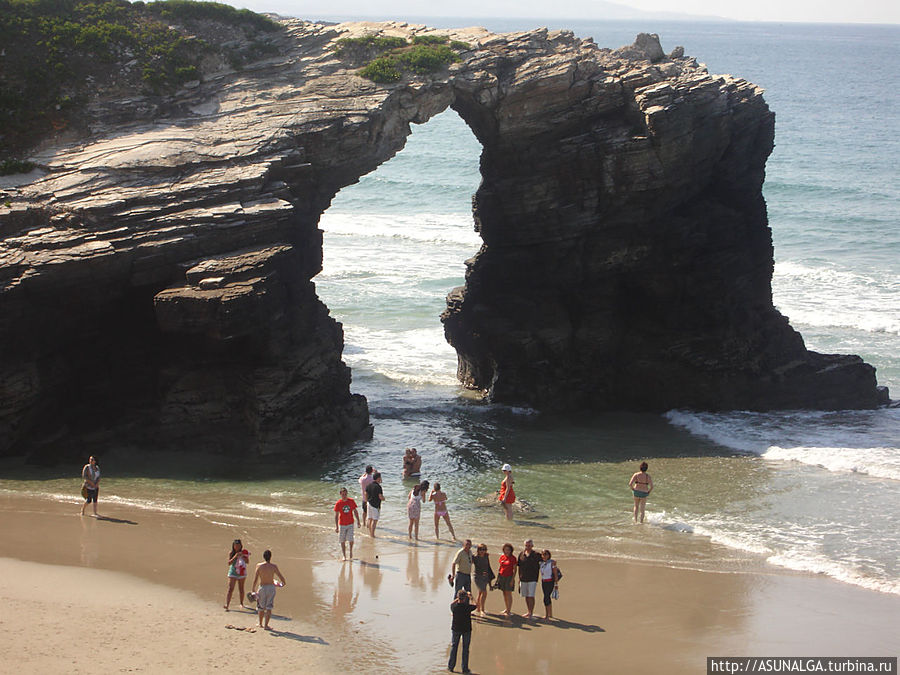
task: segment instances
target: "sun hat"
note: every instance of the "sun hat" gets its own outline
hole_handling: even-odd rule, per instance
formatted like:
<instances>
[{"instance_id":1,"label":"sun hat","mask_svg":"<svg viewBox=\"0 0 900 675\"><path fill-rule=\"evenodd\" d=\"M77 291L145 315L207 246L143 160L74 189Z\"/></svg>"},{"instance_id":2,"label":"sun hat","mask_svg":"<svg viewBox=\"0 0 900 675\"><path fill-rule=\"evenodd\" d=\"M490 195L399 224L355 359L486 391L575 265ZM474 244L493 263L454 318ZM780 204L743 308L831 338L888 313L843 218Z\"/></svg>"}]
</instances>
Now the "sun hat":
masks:
<instances>
[{"instance_id":1,"label":"sun hat","mask_svg":"<svg viewBox=\"0 0 900 675\"><path fill-rule=\"evenodd\" d=\"M511 471L512 469L510 464L506 463L501 467L501 471Z\"/></svg>"}]
</instances>

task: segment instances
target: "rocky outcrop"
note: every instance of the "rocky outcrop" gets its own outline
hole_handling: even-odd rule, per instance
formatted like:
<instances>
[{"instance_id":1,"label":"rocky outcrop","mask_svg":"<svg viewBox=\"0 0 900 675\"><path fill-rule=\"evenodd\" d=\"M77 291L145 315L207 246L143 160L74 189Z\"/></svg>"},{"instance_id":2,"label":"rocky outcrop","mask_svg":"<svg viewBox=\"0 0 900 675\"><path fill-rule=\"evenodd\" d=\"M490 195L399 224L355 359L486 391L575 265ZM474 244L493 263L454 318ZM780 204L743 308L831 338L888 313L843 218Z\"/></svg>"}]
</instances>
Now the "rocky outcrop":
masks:
<instances>
[{"instance_id":1,"label":"rocky outcrop","mask_svg":"<svg viewBox=\"0 0 900 675\"><path fill-rule=\"evenodd\" d=\"M773 139L773 118L758 88L738 78L711 75L691 58L664 55L655 36L641 36L633 46L613 52L560 31L494 35L479 29L440 32L471 46L451 68L384 86L363 79L329 48L337 38L376 32L405 36L434 31L404 24L314 24L287 20L276 55L237 72L221 69L164 101L142 97L97 100L85 113L90 137L51 140L31 158L41 169L4 180L0 219L0 454L77 452L107 446L196 448L225 453L322 455L371 432L365 400L350 393L350 373L341 361L342 331L316 296L313 280L321 268L322 242L317 220L337 192L402 149L411 123L421 123L450 106L462 116L484 146L474 217L485 246L468 265L466 286L451 293L443 319L448 338L459 353L461 381L499 400L595 408L870 407L878 403L873 369L856 357L814 355L772 306L770 284L774 256L760 187Z\"/></svg>"}]
</instances>

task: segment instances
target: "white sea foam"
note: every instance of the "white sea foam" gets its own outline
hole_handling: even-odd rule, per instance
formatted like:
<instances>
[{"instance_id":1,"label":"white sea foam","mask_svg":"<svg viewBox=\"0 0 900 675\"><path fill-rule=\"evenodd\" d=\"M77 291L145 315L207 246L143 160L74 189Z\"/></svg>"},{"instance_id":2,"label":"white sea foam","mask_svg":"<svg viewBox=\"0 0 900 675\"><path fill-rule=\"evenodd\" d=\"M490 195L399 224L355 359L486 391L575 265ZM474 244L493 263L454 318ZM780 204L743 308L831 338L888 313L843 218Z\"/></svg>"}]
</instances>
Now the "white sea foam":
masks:
<instances>
[{"instance_id":1,"label":"white sea foam","mask_svg":"<svg viewBox=\"0 0 900 675\"><path fill-rule=\"evenodd\" d=\"M769 526L744 519L714 516L682 517L672 518L666 512L647 514L647 521L666 530L685 534L706 537L716 544L732 549L763 556L768 563L791 570L826 575L842 582L877 591L900 595L900 580L885 578L882 571L875 569L865 569L866 565L848 556L839 560L827 557L817 551L819 537L812 533L795 530L789 534L773 523ZM800 544L801 548L784 547L785 540Z\"/></svg>"},{"instance_id":2,"label":"white sea foam","mask_svg":"<svg viewBox=\"0 0 900 675\"><path fill-rule=\"evenodd\" d=\"M480 236L474 229L473 219L471 213L423 213L411 214L343 213L330 211L323 214L319 226L329 236L393 239L442 244L452 244L470 247L473 253L483 244Z\"/></svg>"},{"instance_id":3,"label":"white sea foam","mask_svg":"<svg viewBox=\"0 0 900 675\"><path fill-rule=\"evenodd\" d=\"M896 448L877 447L869 448L819 447L783 447L772 446L761 455L768 460L792 461L819 467L834 472L851 472L900 481L900 451Z\"/></svg>"},{"instance_id":4,"label":"white sea foam","mask_svg":"<svg viewBox=\"0 0 900 675\"><path fill-rule=\"evenodd\" d=\"M345 354L345 360L354 371L366 370L377 373L396 381L414 385L429 384L455 386L459 384L456 375L457 360L455 351L446 341L440 326L404 331L367 329L359 326L353 326L346 329L345 341L350 348Z\"/></svg>"},{"instance_id":5,"label":"white sea foam","mask_svg":"<svg viewBox=\"0 0 900 675\"><path fill-rule=\"evenodd\" d=\"M665 416L671 424L685 429L694 435L705 438L717 444L742 452L757 454L762 454L768 446L766 440L756 434L757 427L752 424L748 424L748 418L753 413L734 413L730 414L702 413L674 410L666 412Z\"/></svg>"},{"instance_id":6,"label":"white sea foam","mask_svg":"<svg viewBox=\"0 0 900 675\"><path fill-rule=\"evenodd\" d=\"M870 275L830 266L814 267L790 261L776 263L772 284L775 305L795 324L817 327L854 329L867 332L900 335L900 276L887 270Z\"/></svg>"},{"instance_id":7,"label":"white sea foam","mask_svg":"<svg viewBox=\"0 0 900 675\"><path fill-rule=\"evenodd\" d=\"M673 517L664 511L655 513L647 513L648 522L667 530L706 537L714 542L733 549L760 555L770 555L774 551L761 541L760 533L742 529L738 524L724 517L705 516L685 519L685 516Z\"/></svg>"},{"instance_id":8,"label":"white sea foam","mask_svg":"<svg viewBox=\"0 0 900 675\"><path fill-rule=\"evenodd\" d=\"M798 571L825 575L840 581L871 590L898 595L900 595L900 581L891 579L881 579L867 574L850 563L836 561L820 555L816 555L803 551L788 551L767 557L767 562L777 566Z\"/></svg>"},{"instance_id":9,"label":"white sea foam","mask_svg":"<svg viewBox=\"0 0 900 675\"><path fill-rule=\"evenodd\" d=\"M319 513L286 507L261 504L250 502L241 502L242 506L246 508L268 513L283 514L302 518L319 517Z\"/></svg>"}]
</instances>

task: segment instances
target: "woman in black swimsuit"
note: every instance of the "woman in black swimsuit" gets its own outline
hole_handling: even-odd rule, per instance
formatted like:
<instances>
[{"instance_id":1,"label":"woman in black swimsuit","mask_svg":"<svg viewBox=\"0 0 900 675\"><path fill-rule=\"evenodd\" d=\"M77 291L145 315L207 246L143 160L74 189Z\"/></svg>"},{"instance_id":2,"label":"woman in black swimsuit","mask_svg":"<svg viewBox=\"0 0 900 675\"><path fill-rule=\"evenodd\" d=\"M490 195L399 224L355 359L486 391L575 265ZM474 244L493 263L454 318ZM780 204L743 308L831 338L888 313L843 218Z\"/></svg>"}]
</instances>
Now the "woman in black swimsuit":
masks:
<instances>
[{"instance_id":1,"label":"woman in black swimsuit","mask_svg":"<svg viewBox=\"0 0 900 675\"><path fill-rule=\"evenodd\" d=\"M634 522L638 522L638 515L640 515L640 522L643 523L644 519L646 499L649 495L653 488L653 484L652 479L647 472L648 466L647 462L642 462L640 466L640 471L633 474L629 482L629 487L632 489L634 498Z\"/></svg>"}]
</instances>

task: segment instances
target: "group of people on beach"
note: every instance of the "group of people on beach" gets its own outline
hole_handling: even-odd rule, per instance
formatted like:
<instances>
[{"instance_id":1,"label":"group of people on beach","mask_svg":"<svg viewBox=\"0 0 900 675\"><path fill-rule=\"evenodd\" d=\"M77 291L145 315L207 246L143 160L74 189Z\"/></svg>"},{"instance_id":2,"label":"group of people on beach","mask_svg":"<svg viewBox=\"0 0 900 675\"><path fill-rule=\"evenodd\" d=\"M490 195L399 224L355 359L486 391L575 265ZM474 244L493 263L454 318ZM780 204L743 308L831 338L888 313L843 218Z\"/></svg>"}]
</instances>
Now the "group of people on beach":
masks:
<instances>
[{"instance_id":1,"label":"group of people on beach","mask_svg":"<svg viewBox=\"0 0 900 675\"><path fill-rule=\"evenodd\" d=\"M526 539L517 557L511 543L503 543L496 573L492 567L487 545L481 542L472 553L472 541L467 538L453 559L448 579L454 590L454 598L450 607L453 618L451 650L448 668L452 671L456 664L458 648L462 642L462 670L467 673L472 613L486 617L485 605L489 589L502 591L505 608L499 616L512 617L513 594L518 580L519 593L525 599L526 611L521 617L533 618L537 590L543 594L544 620L553 620L552 601L559 597L559 583L563 575L549 550L536 551L532 539ZM369 464L359 479L363 516L345 486L340 488L340 498L333 507L335 522L344 561L353 557L354 527L366 527L368 534L374 538L384 498L381 473ZM440 483L423 480L411 488L407 498L408 538L419 540L419 524L423 501L434 502L435 539L440 539L440 520L444 520L454 542L456 537L447 507L447 495L441 489ZM277 587L285 585L286 581L278 566L271 562L272 552L266 549L263 554L264 560L256 565L252 588L246 599L256 602L260 628L268 630ZM228 611L237 584L241 609L246 609L243 601L251 553L235 538L228 553L228 584L224 607ZM647 462L643 462L628 482L634 498L633 514L635 523L644 521L646 500L654 488ZM88 504L92 504L96 517L100 477L100 468L95 457L91 456L82 471L83 516ZM507 519L511 519L516 498L511 465L503 464L501 468L503 475L497 497ZM418 478L421 474L422 458L415 448L408 448L404 455L401 476L405 478ZM473 581L477 592L477 598L472 591Z\"/></svg>"}]
</instances>

